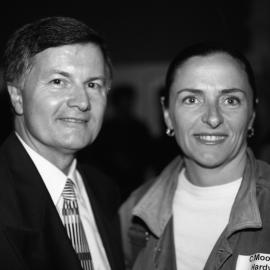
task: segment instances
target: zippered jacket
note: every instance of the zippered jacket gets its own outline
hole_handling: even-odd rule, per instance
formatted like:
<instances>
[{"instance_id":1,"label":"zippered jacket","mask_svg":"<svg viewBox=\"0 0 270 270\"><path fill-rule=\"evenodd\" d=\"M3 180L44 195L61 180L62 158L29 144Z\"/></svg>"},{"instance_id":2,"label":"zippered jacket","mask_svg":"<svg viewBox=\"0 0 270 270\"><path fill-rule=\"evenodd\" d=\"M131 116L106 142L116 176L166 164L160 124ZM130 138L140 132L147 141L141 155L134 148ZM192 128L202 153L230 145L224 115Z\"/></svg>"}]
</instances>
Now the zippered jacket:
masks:
<instances>
[{"instance_id":1,"label":"zippered jacket","mask_svg":"<svg viewBox=\"0 0 270 270\"><path fill-rule=\"evenodd\" d=\"M122 227L122 235L127 269L140 270L177 270L174 241L172 214L172 205L175 191L177 186L178 176L183 167L183 159L179 156L170 163L155 180L151 180L132 193L126 202L120 207L120 212ZM209 270L219 269L226 270L241 269L245 270L270 269L270 165L260 160L256 160L251 150L247 149L247 155L248 157L243 176L242 182L232 207L228 224L220 236L209 256L204 269Z\"/></svg>"}]
</instances>

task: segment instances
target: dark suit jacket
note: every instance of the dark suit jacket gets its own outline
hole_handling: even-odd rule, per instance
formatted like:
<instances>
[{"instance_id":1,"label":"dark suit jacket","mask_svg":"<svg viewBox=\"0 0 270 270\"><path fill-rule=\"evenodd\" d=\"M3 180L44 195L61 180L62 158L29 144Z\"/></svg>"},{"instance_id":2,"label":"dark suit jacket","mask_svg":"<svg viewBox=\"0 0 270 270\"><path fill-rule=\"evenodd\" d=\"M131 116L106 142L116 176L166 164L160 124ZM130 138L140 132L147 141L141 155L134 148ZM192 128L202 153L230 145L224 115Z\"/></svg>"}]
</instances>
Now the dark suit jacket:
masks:
<instances>
[{"instance_id":1,"label":"dark suit jacket","mask_svg":"<svg viewBox=\"0 0 270 270\"><path fill-rule=\"evenodd\" d=\"M35 166L25 150L15 135L11 134L0 148L0 270L24 270L28 269L43 270L77 270L81 269L79 261L63 226L57 211L45 186ZM86 169L82 166L77 166L80 172L84 181L91 203L96 221L103 243L112 270L122 270L123 266L121 244L117 214L117 203L114 199L116 191L103 175L94 169L89 167Z\"/></svg>"}]
</instances>

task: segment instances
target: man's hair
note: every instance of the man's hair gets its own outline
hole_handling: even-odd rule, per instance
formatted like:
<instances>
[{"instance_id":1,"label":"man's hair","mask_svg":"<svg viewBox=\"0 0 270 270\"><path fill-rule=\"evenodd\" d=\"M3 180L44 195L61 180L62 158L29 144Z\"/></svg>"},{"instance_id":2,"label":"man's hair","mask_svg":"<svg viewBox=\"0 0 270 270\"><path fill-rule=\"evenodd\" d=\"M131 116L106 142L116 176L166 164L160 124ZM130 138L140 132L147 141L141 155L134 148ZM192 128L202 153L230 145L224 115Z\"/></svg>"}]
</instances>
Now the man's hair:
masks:
<instances>
[{"instance_id":1,"label":"man's hair","mask_svg":"<svg viewBox=\"0 0 270 270\"><path fill-rule=\"evenodd\" d=\"M228 46L214 42L207 42L201 43L194 44L185 48L178 53L172 61L169 66L167 72L165 80L165 86L162 95L165 107L168 107L169 103L169 95L171 86L175 78L175 74L178 68L185 62L189 59L195 56L206 56L211 55L217 53L224 53L229 55L237 61L242 65L243 69L246 73L247 77L253 93L253 106L255 107L257 100L257 93L254 73L252 68L249 62L245 56L237 50Z\"/></svg>"},{"instance_id":2,"label":"man's hair","mask_svg":"<svg viewBox=\"0 0 270 270\"><path fill-rule=\"evenodd\" d=\"M39 53L49 48L61 46L65 45L93 43L100 48L107 66L110 78L112 77L112 66L109 54L103 39L100 35L84 23L76 19L69 17L60 17L56 16L54 17L49 17L43 18L23 26L13 33L7 42L4 54L4 76L6 83L14 83L19 84L21 80L30 67L34 56Z\"/></svg>"}]
</instances>

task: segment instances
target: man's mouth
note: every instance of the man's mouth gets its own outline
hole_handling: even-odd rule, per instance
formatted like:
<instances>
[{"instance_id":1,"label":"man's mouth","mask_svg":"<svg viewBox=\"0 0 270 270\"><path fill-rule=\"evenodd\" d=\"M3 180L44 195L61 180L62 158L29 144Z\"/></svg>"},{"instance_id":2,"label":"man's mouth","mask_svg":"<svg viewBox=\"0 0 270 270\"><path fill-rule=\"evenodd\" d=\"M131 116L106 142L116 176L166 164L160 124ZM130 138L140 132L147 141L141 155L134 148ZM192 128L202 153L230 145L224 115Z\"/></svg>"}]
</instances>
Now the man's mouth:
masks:
<instances>
[{"instance_id":1,"label":"man's mouth","mask_svg":"<svg viewBox=\"0 0 270 270\"><path fill-rule=\"evenodd\" d=\"M75 118L71 117L71 118L69 117L65 117L67 118L60 118L60 120L68 123L80 124L84 124L84 123L88 122L88 120L83 118Z\"/></svg>"}]
</instances>

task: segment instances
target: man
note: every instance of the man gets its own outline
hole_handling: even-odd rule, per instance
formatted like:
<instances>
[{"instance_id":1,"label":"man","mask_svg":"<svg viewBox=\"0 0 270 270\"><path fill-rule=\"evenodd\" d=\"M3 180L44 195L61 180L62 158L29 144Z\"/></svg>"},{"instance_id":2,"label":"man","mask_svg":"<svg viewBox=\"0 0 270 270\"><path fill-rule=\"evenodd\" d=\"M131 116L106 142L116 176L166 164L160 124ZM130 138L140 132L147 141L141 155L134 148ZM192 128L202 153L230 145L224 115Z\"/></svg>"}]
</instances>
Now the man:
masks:
<instances>
[{"instance_id":1,"label":"man","mask_svg":"<svg viewBox=\"0 0 270 270\"><path fill-rule=\"evenodd\" d=\"M122 269L121 247L118 236L117 203L114 198L115 190L101 173L77 163L75 155L78 151L94 141L100 130L111 80L111 63L102 38L85 24L75 19L66 17L48 17L26 25L15 32L8 41L5 53L5 78L15 116L14 120L15 132L9 136L0 149L0 214L0 261L1 269L107 269Z\"/></svg>"}]
</instances>

